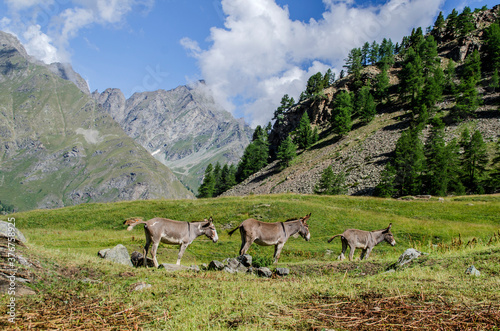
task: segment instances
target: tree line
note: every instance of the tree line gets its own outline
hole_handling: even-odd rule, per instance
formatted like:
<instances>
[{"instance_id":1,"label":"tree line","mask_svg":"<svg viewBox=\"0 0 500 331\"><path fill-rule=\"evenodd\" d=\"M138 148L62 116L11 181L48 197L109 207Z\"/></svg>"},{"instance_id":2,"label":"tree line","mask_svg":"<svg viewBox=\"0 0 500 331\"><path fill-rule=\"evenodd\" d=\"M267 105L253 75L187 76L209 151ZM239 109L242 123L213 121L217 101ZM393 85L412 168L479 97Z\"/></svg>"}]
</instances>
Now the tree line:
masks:
<instances>
[{"instance_id":1,"label":"tree line","mask_svg":"<svg viewBox=\"0 0 500 331\"><path fill-rule=\"evenodd\" d=\"M463 132L460 140L445 142L444 121L460 121L473 117L482 100L478 92L479 84L493 92L499 88L498 68L500 64L500 26L497 22L491 24L484 32L484 51L480 54L476 48L460 66L451 59L442 60L438 55L438 44L432 33L423 34L422 28L414 29L410 36L405 36L400 45L384 38L380 45L375 41L351 50L346 58L344 67L349 77L348 88L337 91L330 105L332 110L330 125L332 132L341 136L350 133L354 121L364 124L371 122L377 113L377 109L397 103L409 109L410 122L409 129L403 132L397 143L394 155L382 175L382 181L375 191L377 195L390 196L427 193L436 195L491 192L499 189L498 178L498 151L493 160L488 160L484 142L479 132ZM318 128L311 126L307 111L304 111L297 128L282 140L274 154L270 152L268 139L271 129L271 123L265 128L258 126L238 165L228 167L234 179L230 185L241 182L277 158L283 167L289 166L299 150L306 150L319 140ZM433 27L427 28L427 32L435 31L437 35L444 33L455 37L464 37L476 29L472 13L469 7L465 7L461 15L454 9L446 19L440 12ZM329 69L325 74L317 73L309 78L305 90L301 93L300 100L325 98L324 89L335 84L336 76ZM342 194L346 192L345 174L332 174L332 168L327 167L315 189L318 194ZM205 182L222 175L222 167L208 165L198 197L217 196L230 187L222 180L218 188L206 190ZM272 117L279 124L296 105L294 99L285 94ZM455 104L447 116L436 106L444 97L454 98ZM399 84L392 87L389 81L389 71L396 63L396 55L401 69L398 74ZM379 72L372 81L363 78L363 69L367 66L376 66ZM424 144L421 137L422 129L427 125L432 125L431 134ZM471 157L477 158L472 165L468 163ZM342 69L339 79L344 79L345 73ZM492 171L486 171L488 165Z\"/></svg>"}]
</instances>

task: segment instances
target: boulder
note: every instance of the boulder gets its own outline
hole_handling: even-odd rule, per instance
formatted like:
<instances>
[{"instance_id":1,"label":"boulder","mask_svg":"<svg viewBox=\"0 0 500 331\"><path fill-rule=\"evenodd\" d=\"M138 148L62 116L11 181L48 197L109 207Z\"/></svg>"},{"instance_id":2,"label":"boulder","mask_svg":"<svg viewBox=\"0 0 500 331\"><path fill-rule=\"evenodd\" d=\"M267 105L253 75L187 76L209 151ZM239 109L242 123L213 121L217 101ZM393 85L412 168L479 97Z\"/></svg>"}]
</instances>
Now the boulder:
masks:
<instances>
[{"instance_id":1,"label":"boulder","mask_svg":"<svg viewBox=\"0 0 500 331\"><path fill-rule=\"evenodd\" d=\"M255 269L258 276L262 277L271 278L272 276L272 272L269 268L265 267L260 267L262 268L257 268Z\"/></svg>"},{"instance_id":2,"label":"boulder","mask_svg":"<svg viewBox=\"0 0 500 331\"><path fill-rule=\"evenodd\" d=\"M289 275L290 271L288 268L276 268L276 275L281 276L285 276Z\"/></svg>"},{"instance_id":3,"label":"boulder","mask_svg":"<svg viewBox=\"0 0 500 331\"><path fill-rule=\"evenodd\" d=\"M3 221L0 221L0 234L1 236L10 237L11 234L14 233L16 240L17 238L20 242L25 243L27 240L23 234L14 226L13 227L14 223L7 222Z\"/></svg>"},{"instance_id":4,"label":"boulder","mask_svg":"<svg viewBox=\"0 0 500 331\"><path fill-rule=\"evenodd\" d=\"M420 252L413 248L409 248L399 257L398 261L390 265L387 269L388 270L394 269L395 270L400 268L421 256L421 255L425 253Z\"/></svg>"},{"instance_id":5,"label":"boulder","mask_svg":"<svg viewBox=\"0 0 500 331\"><path fill-rule=\"evenodd\" d=\"M247 267L251 267L252 265L252 256L248 254L243 254L245 255L238 256L237 259L243 266Z\"/></svg>"},{"instance_id":6,"label":"boulder","mask_svg":"<svg viewBox=\"0 0 500 331\"><path fill-rule=\"evenodd\" d=\"M471 276L480 276L480 271L476 269L474 265L472 265L466 269L465 273Z\"/></svg>"},{"instance_id":7,"label":"boulder","mask_svg":"<svg viewBox=\"0 0 500 331\"><path fill-rule=\"evenodd\" d=\"M189 267L181 265L164 263L159 265L158 269L164 269L167 271L173 271L186 270L190 269Z\"/></svg>"},{"instance_id":8,"label":"boulder","mask_svg":"<svg viewBox=\"0 0 500 331\"><path fill-rule=\"evenodd\" d=\"M122 264L127 265L132 267L133 265L131 261L130 256L126 247L121 244L117 244L114 248L110 249L104 253L104 259L109 260L113 262ZM103 252L101 251L98 253L100 257L101 256L99 253Z\"/></svg>"},{"instance_id":9,"label":"boulder","mask_svg":"<svg viewBox=\"0 0 500 331\"><path fill-rule=\"evenodd\" d=\"M98 256L102 258L105 258L106 254L110 249L108 247L107 249L103 249L98 252Z\"/></svg>"},{"instance_id":10,"label":"boulder","mask_svg":"<svg viewBox=\"0 0 500 331\"><path fill-rule=\"evenodd\" d=\"M130 285L130 291L139 291L153 287L151 286L153 285L143 282L140 282Z\"/></svg>"},{"instance_id":11,"label":"boulder","mask_svg":"<svg viewBox=\"0 0 500 331\"><path fill-rule=\"evenodd\" d=\"M223 270L225 266L224 265L222 262L216 260L212 260L214 261L211 261L208 267L208 270Z\"/></svg>"},{"instance_id":12,"label":"boulder","mask_svg":"<svg viewBox=\"0 0 500 331\"><path fill-rule=\"evenodd\" d=\"M144 261L143 256L144 255L139 252L135 251L131 254L131 261L134 267L139 267L144 266ZM152 258L147 257L147 266L150 267L154 267L154 262Z\"/></svg>"}]
</instances>

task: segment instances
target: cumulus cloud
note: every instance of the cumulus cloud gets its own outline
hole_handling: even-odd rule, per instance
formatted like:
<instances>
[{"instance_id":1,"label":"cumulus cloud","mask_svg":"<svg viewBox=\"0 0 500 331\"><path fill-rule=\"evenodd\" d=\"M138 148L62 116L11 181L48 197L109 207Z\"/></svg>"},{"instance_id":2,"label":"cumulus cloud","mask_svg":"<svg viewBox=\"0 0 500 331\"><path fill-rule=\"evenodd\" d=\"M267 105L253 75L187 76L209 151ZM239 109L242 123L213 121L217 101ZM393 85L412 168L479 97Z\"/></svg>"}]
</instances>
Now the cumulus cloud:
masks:
<instances>
[{"instance_id":1,"label":"cumulus cloud","mask_svg":"<svg viewBox=\"0 0 500 331\"><path fill-rule=\"evenodd\" d=\"M22 37L28 53L47 63L56 62L70 62L69 42L78 35L80 30L93 24L106 25L110 24L114 25L121 24L124 20L125 16L137 7L143 8L147 13L152 7L155 0L66 0L62 1L46 0L5 0L13 19L7 21L2 21L2 28Z\"/></svg>"},{"instance_id":2,"label":"cumulus cloud","mask_svg":"<svg viewBox=\"0 0 500 331\"><path fill-rule=\"evenodd\" d=\"M288 8L277 5L274 0L222 0L222 9L225 15L224 28L212 28L210 32L211 46L203 51L197 43L187 38L183 38L182 45L197 58L204 78L211 87L217 99L229 110L239 116L243 115L251 125L266 124L271 118L283 95L288 94L297 99L310 76L318 71L324 72L329 68L339 72L349 51L353 48L362 46L363 42L381 41L383 37L391 38L394 42L399 41L415 27L431 25L444 0L391 0L377 6L359 7L355 1L324 0L325 10L321 19L304 22L290 19Z\"/></svg>"}]
</instances>

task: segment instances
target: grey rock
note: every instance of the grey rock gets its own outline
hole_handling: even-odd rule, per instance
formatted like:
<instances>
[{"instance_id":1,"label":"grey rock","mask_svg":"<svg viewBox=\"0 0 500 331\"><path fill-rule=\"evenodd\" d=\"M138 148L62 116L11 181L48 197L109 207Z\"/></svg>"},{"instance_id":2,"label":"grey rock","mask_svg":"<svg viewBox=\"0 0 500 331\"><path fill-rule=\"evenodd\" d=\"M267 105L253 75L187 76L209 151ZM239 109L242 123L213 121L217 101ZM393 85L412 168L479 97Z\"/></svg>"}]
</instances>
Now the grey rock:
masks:
<instances>
[{"instance_id":1,"label":"grey rock","mask_svg":"<svg viewBox=\"0 0 500 331\"><path fill-rule=\"evenodd\" d=\"M223 270L223 271L227 273L234 274L236 271L233 269L229 267L225 266Z\"/></svg>"},{"instance_id":2,"label":"grey rock","mask_svg":"<svg viewBox=\"0 0 500 331\"><path fill-rule=\"evenodd\" d=\"M399 258L397 264L398 267L400 267L411 262L412 261L422 255L422 253L412 248L408 248Z\"/></svg>"},{"instance_id":3,"label":"grey rock","mask_svg":"<svg viewBox=\"0 0 500 331\"><path fill-rule=\"evenodd\" d=\"M134 267L140 267L144 265L144 263L143 254L139 252L135 251L131 254L131 261ZM154 262L152 258L147 257L147 266L150 267L154 267Z\"/></svg>"},{"instance_id":4,"label":"grey rock","mask_svg":"<svg viewBox=\"0 0 500 331\"><path fill-rule=\"evenodd\" d=\"M9 237L12 233L16 236L14 237L20 241L20 242L25 243L27 240L23 234L14 226L12 225L15 223L12 223L4 221L0 221L0 235L2 236Z\"/></svg>"},{"instance_id":5,"label":"grey rock","mask_svg":"<svg viewBox=\"0 0 500 331\"><path fill-rule=\"evenodd\" d=\"M105 253L104 259L109 260L113 262L122 264L127 265L132 267L133 265L130 259L130 256L126 247L121 244L116 245L116 246Z\"/></svg>"},{"instance_id":6,"label":"grey rock","mask_svg":"<svg viewBox=\"0 0 500 331\"><path fill-rule=\"evenodd\" d=\"M192 265L188 268L191 270L195 272L200 272L201 270L199 266L197 265Z\"/></svg>"},{"instance_id":7,"label":"grey rock","mask_svg":"<svg viewBox=\"0 0 500 331\"><path fill-rule=\"evenodd\" d=\"M276 275L281 276L285 276L289 275L290 271L288 268L276 268Z\"/></svg>"},{"instance_id":8,"label":"grey rock","mask_svg":"<svg viewBox=\"0 0 500 331\"><path fill-rule=\"evenodd\" d=\"M170 271L188 270L189 268L189 267L181 265L164 263L163 264L159 264L159 269L164 269L167 271L172 272Z\"/></svg>"},{"instance_id":9,"label":"grey rock","mask_svg":"<svg viewBox=\"0 0 500 331\"><path fill-rule=\"evenodd\" d=\"M145 282L140 282L130 285L130 291L139 291L153 287L152 286L152 285Z\"/></svg>"},{"instance_id":10,"label":"grey rock","mask_svg":"<svg viewBox=\"0 0 500 331\"><path fill-rule=\"evenodd\" d=\"M237 269L240 264L241 264L237 259L233 258L228 258L223 261L224 265L228 267L229 268L233 269Z\"/></svg>"},{"instance_id":11,"label":"grey rock","mask_svg":"<svg viewBox=\"0 0 500 331\"><path fill-rule=\"evenodd\" d=\"M98 252L98 256L102 258L106 258L105 257L108 251L112 250L108 248L107 249L103 249Z\"/></svg>"},{"instance_id":12,"label":"grey rock","mask_svg":"<svg viewBox=\"0 0 500 331\"><path fill-rule=\"evenodd\" d=\"M265 267L260 267L262 268L256 268L257 275L261 277L265 277L268 278L272 277L272 272L269 268Z\"/></svg>"},{"instance_id":13,"label":"grey rock","mask_svg":"<svg viewBox=\"0 0 500 331\"><path fill-rule=\"evenodd\" d=\"M243 254L245 255L238 256L237 259L243 266L248 267L252 266L252 256L248 254Z\"/></svg>"},{"instance_id":14,"label":"grey rock","mask_svg":"<svg viewBox=\"0 0 500 331\"><path fill-rule=\"evenodd\" d=\"M224 265L222 262L215 260L214 260L209 263L208 270L223 270L225 266Z\"/></svg>"},{"instance_id":15,"label":"grey rock","mask_svg":"<svg viewBox=\"0 0 500 331\"><path fill-rule=\"evenodd\" d=\"M479 270L474 267L476 266L472 265L466 269L465 273L472 276L480 276L481 274Z\"/></svg>"}]
</instances>

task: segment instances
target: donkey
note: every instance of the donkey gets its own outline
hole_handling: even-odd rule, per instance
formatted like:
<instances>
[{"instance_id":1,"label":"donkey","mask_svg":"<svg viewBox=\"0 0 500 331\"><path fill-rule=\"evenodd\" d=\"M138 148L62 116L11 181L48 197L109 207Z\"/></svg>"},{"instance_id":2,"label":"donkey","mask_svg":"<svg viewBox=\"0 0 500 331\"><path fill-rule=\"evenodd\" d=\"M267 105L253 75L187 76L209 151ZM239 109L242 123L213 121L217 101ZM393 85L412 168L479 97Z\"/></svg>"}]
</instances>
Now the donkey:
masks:
<instances>
[{"instance_id":1,"label":"donkey","mask_svg":"<svg viewBox=\"0 0 500 331\"><path fill-rule=\"evenodd\" d=\"M274 263L277 263L282 249L288 238L298 232L306 241L310 241L310 236L307 221L311 215L310 214L298 219L290 219L284 222L268 223L259 221L251 218L244 221L237 227L229 232L228 233L230 236L239 228L242 242L240 250L240 255L244 255L246 253L253 242L262 246L275 246L274 259Z\"/></svg>"},{"instance_id":2,"label":"donkey","mask_svg":"<svg viewBox=\"0 0 500 331\"><path fill-rule=\"evenodd\" d=\"M329 244L334 238L341 236L342 246L342 251L339 257L340 261L345 259L344 253L345 254L348 244L350 248L349 259L352 262L355 249L360 247L362 250L360 260L368 258L373 247L385 240L386 241L393 246L396 244L393 234L390 231L392 224L391 222L388 227L389 228L369 232L355 229L347 229L342 234L338 234L330 238L328 241Z\"/></svg>"},{"instance_id":3,"label":"donkey","mask_svg":"<svg viewBox=\"0 0 500 331\"><path fill-rule=\"evenodd\" d=\"M143 254L144 266L147 266L147 255L150 244L153 243L151 253L155 267L158 268L158 263L156 258L156 254L160 241L166 244L176 245L180 245L178 256L176 264L179 265L182 257L186 249L198 236L205 235L215 243L219 239L211 216L208 220L193 222L187 222L179 221L163 218L155 218L145 221L140 218L134 218L126 220L123 224L128 225L127 231L131 231L137 224L145 224L144 229L145 230L146 242Z\"/></svg>"}]
</instances>

